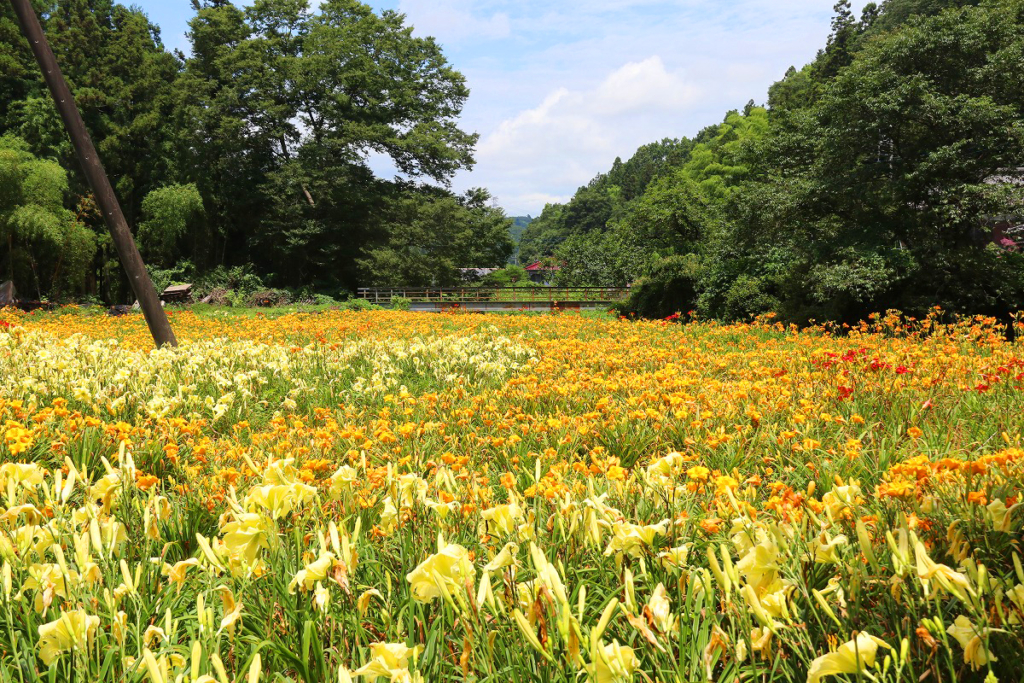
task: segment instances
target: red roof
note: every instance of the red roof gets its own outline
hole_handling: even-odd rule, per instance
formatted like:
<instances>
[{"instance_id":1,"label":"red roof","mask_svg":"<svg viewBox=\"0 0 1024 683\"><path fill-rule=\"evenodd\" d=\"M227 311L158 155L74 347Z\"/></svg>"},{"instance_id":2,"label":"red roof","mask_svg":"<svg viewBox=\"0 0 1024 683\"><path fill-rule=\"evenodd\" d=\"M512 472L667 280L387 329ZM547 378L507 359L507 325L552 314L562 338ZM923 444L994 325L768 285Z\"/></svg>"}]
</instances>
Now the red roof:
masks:
<instances>
[{"instance_id":1,"label":"red roof","mask_svg":"<svg viewBox=\"0 0 1024 683\"><path fill-rule=\"evenodd\" d=\"M560 269L556 266L548 266L544 265L542 261L537 261L525 267L525 271L555 270Z\"/></svg>"}]
</instances>

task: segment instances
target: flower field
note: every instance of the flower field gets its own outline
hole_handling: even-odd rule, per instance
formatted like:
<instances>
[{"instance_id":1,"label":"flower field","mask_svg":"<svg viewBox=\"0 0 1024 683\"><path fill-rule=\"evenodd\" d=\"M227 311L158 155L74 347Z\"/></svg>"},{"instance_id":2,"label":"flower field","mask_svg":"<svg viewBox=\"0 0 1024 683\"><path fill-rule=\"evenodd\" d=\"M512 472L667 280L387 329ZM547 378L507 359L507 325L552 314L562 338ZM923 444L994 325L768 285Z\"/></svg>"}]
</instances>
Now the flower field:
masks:
<instances>
[{"instance_id":1,"label":"flower field","mask_svg":"<svg viewBox=\"0 0 1024 683\"><path fill-rule=\"evenodd\" d=\"M1024 343L1009 342L993 321L879 318L838 335L821 328L799 331L762 321L749 325L625 321L575 315L500 316L419 314L381 311L256 316L176 312L170 317L182 346L155 351L140 316L112 318L67 310L45 315L0 314L0 681L147 681L169 683L288 681L592 681L1016 681L1024 679L1024 581L1021 492L1024 481Z\"/></svg>"}]
</instances>

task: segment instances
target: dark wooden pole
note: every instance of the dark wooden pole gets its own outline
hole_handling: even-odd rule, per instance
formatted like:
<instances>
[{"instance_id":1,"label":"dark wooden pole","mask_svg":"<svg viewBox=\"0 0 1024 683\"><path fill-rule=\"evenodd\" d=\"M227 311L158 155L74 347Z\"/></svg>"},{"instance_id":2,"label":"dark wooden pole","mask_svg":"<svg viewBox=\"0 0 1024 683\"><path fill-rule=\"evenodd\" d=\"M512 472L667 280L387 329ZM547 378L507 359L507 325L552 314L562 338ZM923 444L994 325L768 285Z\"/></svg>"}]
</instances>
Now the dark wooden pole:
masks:
<instances>
[{"instance_id":1,"label":"dark wooden pole","mask_svg":"<svg viewBox=\"0 0 1024 683\"><path fill-rule=\"evenodd\" d=\"M130 231L115 195L73 98L43 32L38 18L29 0L10 0L17 17L22 31L28 41L76 151L79 160L107 225L122 264L128 275L132 288L146 319L147 324L157 346L169 345L176 346L177 341Z\"/></svg>"}]
</instances>

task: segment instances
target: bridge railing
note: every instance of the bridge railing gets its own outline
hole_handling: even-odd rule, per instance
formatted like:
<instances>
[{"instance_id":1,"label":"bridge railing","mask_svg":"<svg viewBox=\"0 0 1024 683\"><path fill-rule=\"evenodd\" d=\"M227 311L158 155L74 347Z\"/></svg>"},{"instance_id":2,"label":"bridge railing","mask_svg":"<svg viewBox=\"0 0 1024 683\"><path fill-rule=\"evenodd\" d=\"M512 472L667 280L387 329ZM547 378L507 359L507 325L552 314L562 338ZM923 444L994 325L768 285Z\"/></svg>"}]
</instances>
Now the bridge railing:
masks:
<instances>
[{"instance_id":1,"label":"bridge railing","mask_svg":"<svg viewBox=\"0 0 1024 683\"><path fill-rule=\"evenodd\" d=\"M629 288L577 287L500 287L402 288L358 288L357 297L376 304L384 305L390 303L393 297L402 297L414 302L447 303L523 302L612 303L624 300L629 294Z\"/></svg>"}]
</instances>

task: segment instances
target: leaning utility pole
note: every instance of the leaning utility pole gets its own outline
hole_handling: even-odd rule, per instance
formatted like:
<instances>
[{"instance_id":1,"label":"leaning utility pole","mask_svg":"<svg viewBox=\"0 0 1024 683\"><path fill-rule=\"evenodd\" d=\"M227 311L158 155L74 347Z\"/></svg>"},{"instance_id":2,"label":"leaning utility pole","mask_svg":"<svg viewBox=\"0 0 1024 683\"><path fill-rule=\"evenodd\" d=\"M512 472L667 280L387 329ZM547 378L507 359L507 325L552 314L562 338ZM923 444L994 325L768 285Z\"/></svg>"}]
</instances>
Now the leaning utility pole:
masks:
<instances>
[{"instance_id":1,"label":"leaning utility pole","mask_svg":"<svg viewBox=\"0 0 1024 683\"><path fill-rule=\"evenodd\" d=\"M129 277L132 288L144 314L147 324L157 346L169 345L176 346L177 341L132 236L119 204L73 98L29 0L10 0L19 22L23 34L28 41L78 156L80 162L106 223L122 264Z\"/></svg>"}]
</instances>

